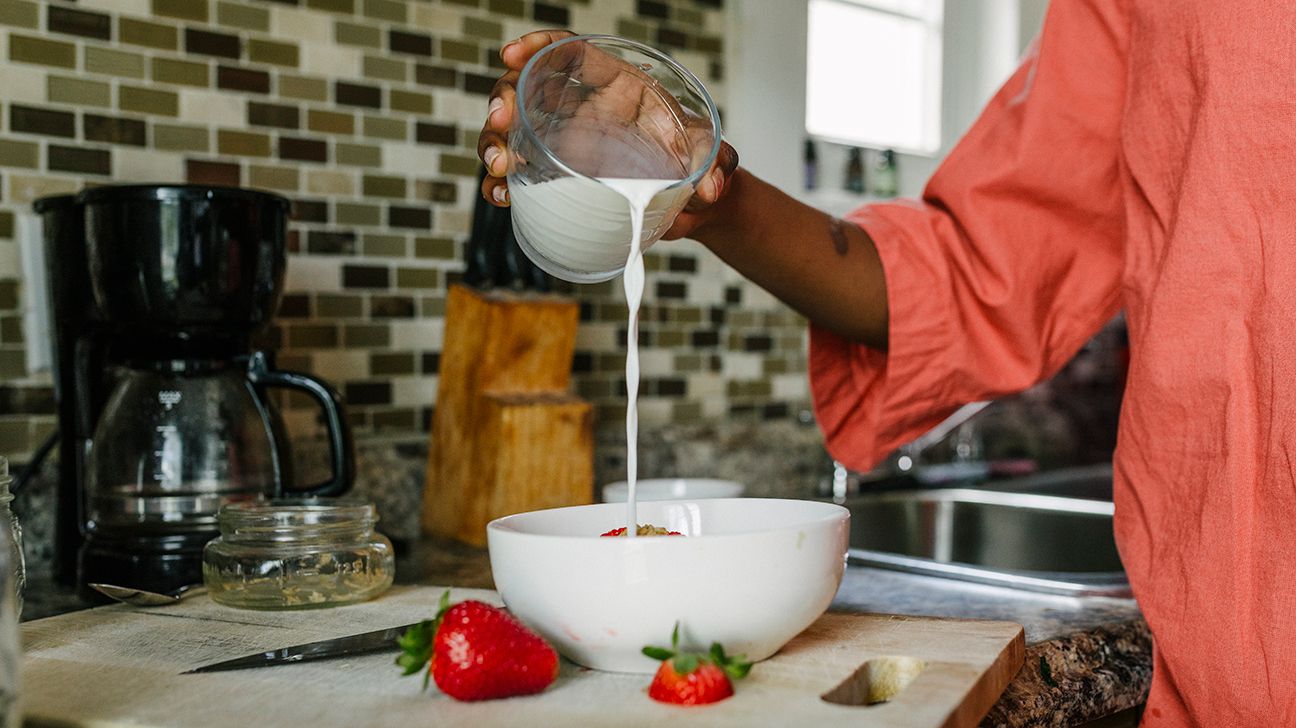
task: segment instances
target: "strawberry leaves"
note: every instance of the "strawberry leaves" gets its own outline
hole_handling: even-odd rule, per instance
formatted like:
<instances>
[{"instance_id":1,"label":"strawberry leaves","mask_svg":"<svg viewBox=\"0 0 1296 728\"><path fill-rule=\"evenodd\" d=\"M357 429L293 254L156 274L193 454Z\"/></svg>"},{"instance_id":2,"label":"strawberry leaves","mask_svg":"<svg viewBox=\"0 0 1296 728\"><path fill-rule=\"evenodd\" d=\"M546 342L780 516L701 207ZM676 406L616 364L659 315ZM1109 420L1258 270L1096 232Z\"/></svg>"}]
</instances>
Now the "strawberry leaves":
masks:
<instances>
[{"instance_id":1,"label":"strawberry leaves","mask_svg":"<svg viewBox=\"0 0 1296 728\"><path fill-rule=\"evenodd\" d=\"M425 620L409 628L398 638L397 643L403 652L396 659L395 663L403 670L402 677L424 671L423 689L426 690L431 676L430 671L424 669L431 659L434 639L444 614L449 608L449 589L440 598L437 616L431 620Z\"/></svg>"},{"instance_id":2,"label":"strawberry leaves","mask_svg":"<svg viewBox=\"0 0 1296 728\"><path fill-rule=\"evenodd\" d=\"M653 646L646 646L641 650L645 656L661 661L670 660L676 672L685 675L692 673L701 665L712 664L720 668L732 679L741 679L749 673L752 665L743 655L727 656L720 642L713 642L708 653L680 652L679 647L679 624L677 621L672 632L670 649Z\"/></svg>"}]
</instances>

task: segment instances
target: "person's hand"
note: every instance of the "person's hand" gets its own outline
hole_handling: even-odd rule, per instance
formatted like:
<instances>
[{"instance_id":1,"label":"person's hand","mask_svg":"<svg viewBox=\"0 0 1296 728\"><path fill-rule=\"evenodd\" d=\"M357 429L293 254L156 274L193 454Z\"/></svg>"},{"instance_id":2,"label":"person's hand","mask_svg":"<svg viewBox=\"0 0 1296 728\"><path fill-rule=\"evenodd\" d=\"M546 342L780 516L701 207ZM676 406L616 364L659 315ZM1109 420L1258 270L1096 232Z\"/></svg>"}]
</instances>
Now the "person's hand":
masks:
<instances>
[{"instance_id":1,"label":"person's hand","mask_svg":"<svg viewBox=\"0 0 1296 728\"><path fill-rule=\"evenodd\" d=\"M558 103L579 105L562 111L575 119L561 133L565 135L598 134L598 118L634 118L637 113L642 125L666 127L666 123L642 122L643 116L659 114L677 119L685 116L677 106L669 108L660 96L645 94L640 70L616 57L581 43L565 45L559 52L570 52L573 57L554 59L558 63L581 63L581 78L600 90L578 99L558 90L548 95ZM508 132L516 111L515 102L516 84L522 68L534 54L549 44L574 34L564 30L545 30L529 33L503 47L499 55L508 69L497 82L491 94L487 117L479 138L478 153L488 171L481 188L483 196L494 205L506 207L509 203L506 175L509 168ZM698 182L695 193L664 236L671 239L685 236L709 219L715 202L724 194L730 177L738 167L738 154L728 143L722 142L717 159ZM600 165L606 160L573 158L565 154L564 161L585 175L600 176ZM598 145L564 138L563 148L571 150L596 150ZM579 124L581 117L590 120L589 124Z\"/></svg>"}]
</instances>

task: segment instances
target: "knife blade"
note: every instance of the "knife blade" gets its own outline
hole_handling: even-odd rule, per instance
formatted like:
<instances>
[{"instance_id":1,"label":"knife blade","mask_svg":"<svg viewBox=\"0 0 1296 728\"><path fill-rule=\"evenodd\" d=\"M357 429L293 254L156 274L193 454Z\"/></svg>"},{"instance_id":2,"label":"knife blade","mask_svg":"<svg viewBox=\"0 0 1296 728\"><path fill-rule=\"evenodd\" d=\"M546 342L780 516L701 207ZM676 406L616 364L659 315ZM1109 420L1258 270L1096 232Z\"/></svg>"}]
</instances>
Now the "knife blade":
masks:
<instances>
[{"instance_id":1,"label":"knife blade","mask_svg":"<svg viewBox=\"0 0 1296 728\"><path fill-rule=\"evenodd\" d=\"M180 674L194 674L265 667L295 663L398 650L397 639L408 629L420 623L414 623L365 633L295 645L218 662L192 669Z\"/></svg>"}]
</instances>

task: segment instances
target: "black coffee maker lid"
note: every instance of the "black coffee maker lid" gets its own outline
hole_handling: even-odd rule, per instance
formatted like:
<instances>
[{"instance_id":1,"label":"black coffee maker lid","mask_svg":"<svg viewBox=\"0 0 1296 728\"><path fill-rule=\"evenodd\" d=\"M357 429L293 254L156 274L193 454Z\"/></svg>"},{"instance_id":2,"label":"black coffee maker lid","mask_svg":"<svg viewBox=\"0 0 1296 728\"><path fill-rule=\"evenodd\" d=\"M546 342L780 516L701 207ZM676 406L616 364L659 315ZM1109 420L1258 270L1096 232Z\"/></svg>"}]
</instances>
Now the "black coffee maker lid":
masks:
<instances>
[{"instance_id":1,"label":"black coffee maker lid","mask_svg":"<svg viewBox=\"0 0 1296 728\"><path fill-rule=\"evenodd\" d=\"M289 200L281 195L263 191L232 187L179 184L142 184L138 185L109 185L86 189L76 196L76 201L85 204L113 203L136 200L159 201L212 201L234 199L252 200L275 204L286 210L291 206ZM60 198L44 198L52 201Z\"/></svg>"}]
</instances>

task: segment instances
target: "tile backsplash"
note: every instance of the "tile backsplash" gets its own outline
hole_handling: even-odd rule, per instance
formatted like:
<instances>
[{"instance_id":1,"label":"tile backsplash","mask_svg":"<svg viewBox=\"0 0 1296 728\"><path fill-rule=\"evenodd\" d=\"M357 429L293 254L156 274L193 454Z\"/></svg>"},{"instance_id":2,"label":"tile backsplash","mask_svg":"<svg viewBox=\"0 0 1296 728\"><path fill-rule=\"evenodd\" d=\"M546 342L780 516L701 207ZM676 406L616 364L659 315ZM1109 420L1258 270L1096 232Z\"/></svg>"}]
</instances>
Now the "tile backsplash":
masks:
<instances>
[{"instance_id":1,"label":"tile backsplash","mask_svg":"<svg viewBox=\"0 0 1296 728\"><path fill-rule=\"evenodd\" d=\"M294 200L286 292L272 337L282 367L306 370L328 379L344 393L358 433L415 433L426 428L435 399L447 286L458 278L477 194L475 142L499 68L498 49L505 41L536 27L567 26L579 32L619 34L666 49L698 74L724 107L722 0L50 0L0 0L0 284L0 454L22 462L54 426L49 371L29 370L29 347L44 345L25 317L37 289L23 280L23 239L32 199L104 183L182 181L264 188ZM647 426L731 418L784 419L807 407L804 322L694 243L660 244L650 251L641 336L644 379L641 412ZM618 281L566 290L580 300L582 320L574 366L576 392L594 402L601 427L619 427L623 413L625 308ZM292 400L285 415L295 433L314 429L314 410Z\"/></svg>"}]
</instances>

